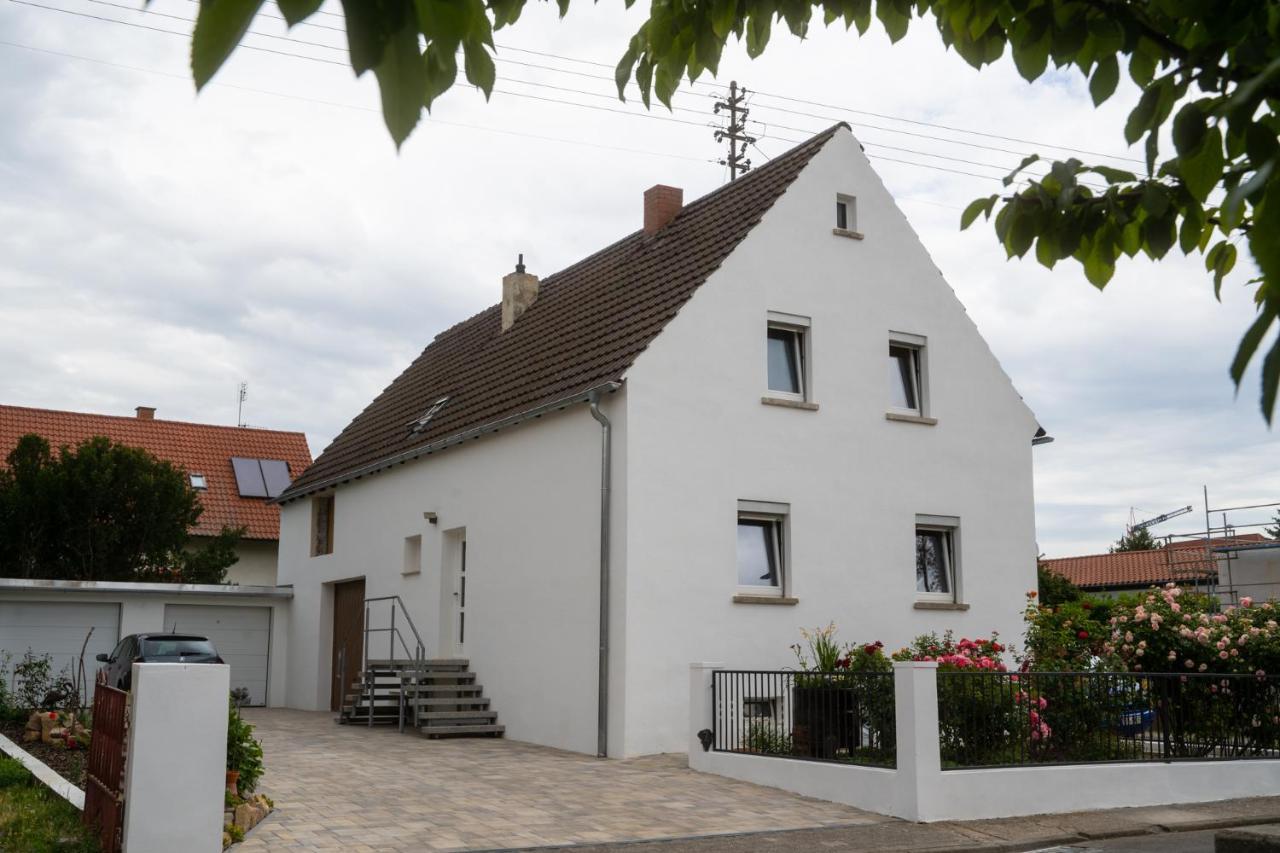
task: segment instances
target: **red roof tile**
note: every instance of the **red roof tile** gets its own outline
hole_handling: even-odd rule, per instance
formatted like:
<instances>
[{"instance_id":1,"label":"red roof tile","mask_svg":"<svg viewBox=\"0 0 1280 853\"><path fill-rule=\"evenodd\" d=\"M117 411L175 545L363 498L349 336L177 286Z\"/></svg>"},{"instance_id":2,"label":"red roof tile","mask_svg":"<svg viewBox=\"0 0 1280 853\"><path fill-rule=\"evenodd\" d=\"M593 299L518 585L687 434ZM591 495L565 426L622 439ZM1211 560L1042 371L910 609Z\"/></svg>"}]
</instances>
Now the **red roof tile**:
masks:
<instances>
[{"instance_id":1,"label":"red roof tile","mask_svg":"<svg viewBox=\"0 0 1280 853\"><path fill-rule=\"evenodd\" d=\"M95 436L104 436L117 443L143 448L157 457L170 462L189 473L205 474L208 488L200 493L204 511L191 533L212 536L225 527L247 527L245 539L279 540L279 508L262 498L240 498L231 462L232 457L279 459L287 463L291 478L296 478L312 463L309 449L303 433L71 412L0 405L0 466L23 434L35 433L45 438L54 448L76 444Z\"/></svg>"},{"instance_id":2,"label":"red roof tile","mask_svg":"<svg viewBox=\"0 0 1280 853\"><path fill-rule=\"evenodd\" d=\"M541 281L538 297L509 331L501 331L500 306L494 306L438 335L413 363L344 429L283 497L288 501L358 474L372 473L427 446L621 380L625 371L778 199L805 166L843 124L835 126L738 179L683 207L670 223L650 235L641 230ZM425 429L415 433L408 428L436 399L449 398Z\"/></svg>"},{"instance_id":3,"label":"red roof tile","mask_svg":"<svg viewBox=\"0 0 1280 853\"><path fill-rule=\"evenodd\" d=\"M1047 569L1063 576L1082 589L1099 589L1159 585L1170 582L1191 582L1217 578L1217 561L1206 551L1206 539L1173 542L1170 548L1048 559L1041 561ZM1230 544L1246 544L1266 540L1260 534L1245 534L1235 537L1207 540L1214 547Z\"/></svg>"}]
</instances>

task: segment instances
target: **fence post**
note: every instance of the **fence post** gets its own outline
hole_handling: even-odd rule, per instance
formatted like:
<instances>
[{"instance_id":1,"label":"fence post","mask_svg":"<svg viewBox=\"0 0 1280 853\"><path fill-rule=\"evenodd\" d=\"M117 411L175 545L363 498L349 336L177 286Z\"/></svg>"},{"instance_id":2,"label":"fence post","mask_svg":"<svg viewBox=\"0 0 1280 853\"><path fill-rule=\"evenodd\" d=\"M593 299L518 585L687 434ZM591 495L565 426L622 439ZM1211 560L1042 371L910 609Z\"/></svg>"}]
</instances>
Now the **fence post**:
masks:
<instances>
[{"instance_id":1,"label":"fence post","mask_svg":"<svg viewBox=\"0 0 1280 853\"><path fill-rule=\"evenodd\" d=\"M714 662L696 662L690 664L690 671L688 752L690 769L705 770L704 750L697 732L715 727L714 710L712 699L712 675L715 670L723 668L723 664Z\"/></svg>"},{"instance_id":2,"label":"fence post","mask_svg":"<svg viewBox=\"0 0 1280 853\"><path fill-rule=\"evenodd\" d=\"M938 794L941 770L937 690L937 662L898 661L894 663L897 748L897 766L899 807L894 813L911 820L930 820L932 815L934 799Z\"/></svg>"}]
</instances>

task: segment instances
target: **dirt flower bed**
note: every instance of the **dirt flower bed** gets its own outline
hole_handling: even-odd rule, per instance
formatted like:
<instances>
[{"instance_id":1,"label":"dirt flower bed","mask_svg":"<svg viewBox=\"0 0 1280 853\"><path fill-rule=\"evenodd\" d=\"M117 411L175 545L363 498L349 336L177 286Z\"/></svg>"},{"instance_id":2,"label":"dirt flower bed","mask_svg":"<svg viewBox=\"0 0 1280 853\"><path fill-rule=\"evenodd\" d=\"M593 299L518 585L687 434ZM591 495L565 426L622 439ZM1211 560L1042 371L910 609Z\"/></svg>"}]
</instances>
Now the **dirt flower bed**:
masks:
<instances>
[{"instance_id":1,"label":"dirt flower bed","mask_svg":"<svg viewBox=\"0 0 1280 853\"><path fill-rule=\"evenodd\" d=\"M24 742L24 724L5 720L0 726L0 733L16 743L21 748L47 765L69 782L83 789L86 783L85 774L87 763L87 749L67 749L61 743L45 744L40 741Z\"/></svg>"}]
</instances>

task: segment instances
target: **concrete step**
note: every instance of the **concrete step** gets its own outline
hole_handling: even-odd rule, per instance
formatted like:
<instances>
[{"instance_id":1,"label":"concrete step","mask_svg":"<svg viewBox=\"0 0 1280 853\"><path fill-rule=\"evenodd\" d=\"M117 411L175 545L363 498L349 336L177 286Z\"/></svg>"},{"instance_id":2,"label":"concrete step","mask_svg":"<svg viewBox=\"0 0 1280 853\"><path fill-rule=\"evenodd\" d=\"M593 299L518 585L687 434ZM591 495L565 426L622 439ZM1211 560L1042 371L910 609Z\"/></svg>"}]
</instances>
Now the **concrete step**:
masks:
<instances>
[{"instance_id":1,"label":"concrete step","mask_svg":"<svg viewBox=\"0 0 1280 853\"><path fill-rule=\"evenodd\" d=\"M437 721L482 720L495 720L498 712L491 710L469 710L467 711L436 711L420 712L418 716L419 720L427 720L433 723Z\"/></svg>"},{"instance_id":2,"label":"concrete step","mask_svg":"<svg viewBox=\"0 0 1280 853\"><path fill-rule=\"evenodd\" d=\"M498 724L485 724L481 725L463 725L445 726L432 725L420 726L417 731L424 736L431 737L469 736L480 735L501 736L505 731L505 726Z\"/></svg>"},{"instance_id":3,"label":"concrete step","mask_svg":"<svg viewBox=\"0 0 1280 853\"><path fill-rule=\"evenodd\" d=\"M465 670L469 665L469 659L451 658L431 658L423 661L422 665L424 669L431 671ZM414 668L417 662L412 659L369 659L366 663L366 669L375 670L398 671Z\"/></svg>"},{"instance_id":4,"label":"concrete step","mask_svg":"<svg viewBox=\"0 0 1280 853\"><path fill-rule=\"evenodd\" d=\"M481 696L476 697L428 698L409 699L407 704L412 705L416 703L418 707L457 707L461 706L481 708L487 708L491 702L488 698Z\"/></svg>"}]
</instances>

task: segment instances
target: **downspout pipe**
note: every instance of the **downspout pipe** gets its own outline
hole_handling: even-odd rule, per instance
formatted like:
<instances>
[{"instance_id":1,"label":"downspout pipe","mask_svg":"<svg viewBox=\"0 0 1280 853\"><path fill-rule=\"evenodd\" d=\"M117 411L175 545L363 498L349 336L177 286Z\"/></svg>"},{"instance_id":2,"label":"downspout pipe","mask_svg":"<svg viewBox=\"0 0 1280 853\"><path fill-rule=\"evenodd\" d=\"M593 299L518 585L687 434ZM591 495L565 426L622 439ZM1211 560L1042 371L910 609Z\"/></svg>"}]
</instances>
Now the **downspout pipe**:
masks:
<instances>
[{"instance_id":1,"label":"downspout pipe","mask_svg":"<svg viewBox=\"0 0 1280 853\"><path fill-rule=\"evenodd\" d=\"M598 702L597 737L597 757L607 757L608 737L608 719L610 599L611 461L612 423L600 408L601 391L595 389L589 398L591 416L601 425L602 433L601 454L599 592ZM608 387L609 392L616 390L619 386L615 383Z\"/></svg>"}]
</instances>

